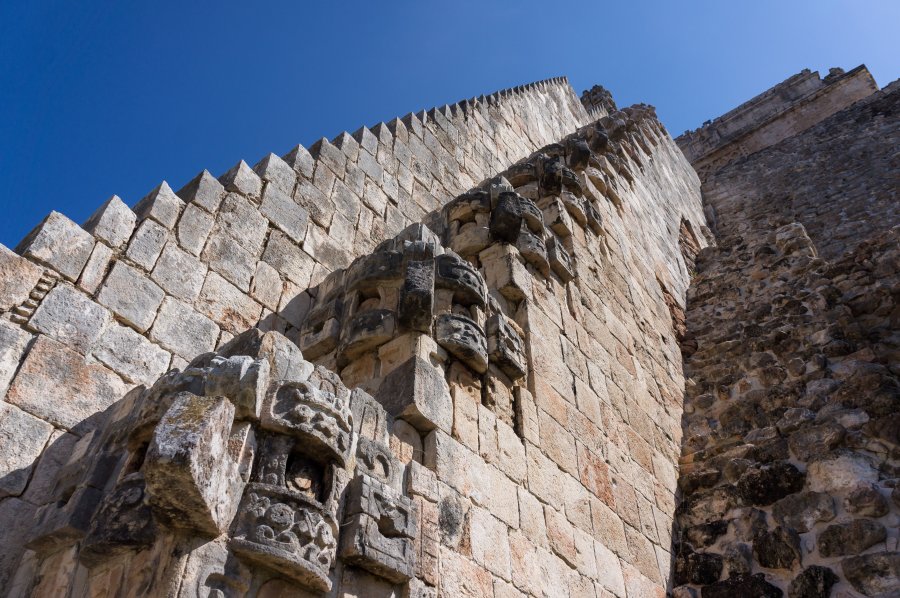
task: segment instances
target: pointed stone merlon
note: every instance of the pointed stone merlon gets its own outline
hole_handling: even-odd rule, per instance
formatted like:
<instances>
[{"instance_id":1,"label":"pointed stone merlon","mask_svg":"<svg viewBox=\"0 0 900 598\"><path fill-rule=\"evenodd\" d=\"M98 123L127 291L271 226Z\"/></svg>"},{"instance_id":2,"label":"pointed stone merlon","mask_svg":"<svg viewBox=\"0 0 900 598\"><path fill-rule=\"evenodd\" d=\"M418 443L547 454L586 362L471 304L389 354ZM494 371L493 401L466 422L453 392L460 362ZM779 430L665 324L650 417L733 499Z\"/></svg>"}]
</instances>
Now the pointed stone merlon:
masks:
<instances>
[{"instance_id":1,"label":"pointed stone merlon","mask_svg":"<svg viewBox=\"0 0 900 598\"><path fill-rule=\"evenodd\" d=\"M314 159L308 150L303 145L298 145L282 157L287 164L297 172L308 180L312 178L315 163Z\"/></svg>"},{"instance_id":2,"label":"pointed stone merlon","mask_svg":"<svg viewBox=\"0 0 900 598\"><path fill-rule=\"evenodd\" d=\"M140 221L150 218L170 231L175 225L184 207L184 201L178 197L165 181L163 182L135 205L134 211Z\"/></svg>"},{"instance_id":3,"label":"pointed stone merlon","mask_svg":"<svg viewBox=\"0 0 900 598\"><path fill-rule=\"evenodd\" d=\"M245 161L241 161L224 174L219 177L219 181L224 186L227 191L236 192L253 199L259 199L262 189L262 180L249 166Z\"/></svg>"},{"instance_id":4,"label":"pointed stone merlon","mask_svg":"<svg viewBox=\"0 0 900 598\"><path fill-rule=\"evenodd\" d=\"M254 168L255 173L262 179L266 181L270 187L273 187L289 197L293 195L294 190L297 180L297 174L289 164L273 153L271 153L261 160Z\"/></svg>"},{"instance_id":5,"label":"pointed stone merlon","mask_svg":"<svg viewBox=\"0 0 900 598\"><path fill-rule=\"evenodd\" d=\"M84 229L98 239L103 241L113 249L117 249L129 240L136 224L137 216L117 195L113 195L110 199L101 206L83 225Z\"/></svg>"},{"instance_id":6,"label":"pointed stone merlon","mask_svg":"<svg viewBox=\"0 0 900 598\"><path fill-rule=\"evenodd\" d=\"M35 229L20 242L15 251L21 255L47 266L69 280L75 282L89 259L95 243L94 237L64 215L53 211Z\"/></svg>"},{"instance_id":7,"label":"pointed stone merlon","mask_svg":"<svg viewBox=\"0 0 900 598\"><path fill-rule=\"evenodd\" d=\"M208 171L204 170L177 192L177 194L185 203L192 203L211 213L215 213L218 209L226 193L223 185Z\"/></svg>"}]
</instances>

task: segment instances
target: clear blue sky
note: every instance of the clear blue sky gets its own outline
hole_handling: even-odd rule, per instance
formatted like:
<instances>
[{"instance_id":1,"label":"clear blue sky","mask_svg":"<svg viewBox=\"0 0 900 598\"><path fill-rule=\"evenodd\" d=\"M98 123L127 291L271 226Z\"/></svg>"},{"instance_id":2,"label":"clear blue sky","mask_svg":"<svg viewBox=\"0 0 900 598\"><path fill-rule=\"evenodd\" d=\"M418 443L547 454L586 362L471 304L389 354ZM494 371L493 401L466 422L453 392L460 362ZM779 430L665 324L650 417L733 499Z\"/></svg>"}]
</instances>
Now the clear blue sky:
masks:
<instances>
[{"instance_id":1,"label":"clear blue sky","mask_svg":"<svg viewBox=\"0 0 900 598\"><path fill-rule=\"evenodd\" d=\"M205 167L218 176L241 158L253 164L270 150L282 154L292 147L425 108L564 73L579 93L596 82L609 88L620 105L651 102L674 136L718 115L803 68L825 72L833 65L848 69L866 62L881 87L900 76L900 1L777 0L543 1L524 0L368 1L169 2L26 1L0 0L0 240L11 248L53 208L81 223L113 193L132 205L164 178L176 189Z\"/></svg>"}]
</instances>

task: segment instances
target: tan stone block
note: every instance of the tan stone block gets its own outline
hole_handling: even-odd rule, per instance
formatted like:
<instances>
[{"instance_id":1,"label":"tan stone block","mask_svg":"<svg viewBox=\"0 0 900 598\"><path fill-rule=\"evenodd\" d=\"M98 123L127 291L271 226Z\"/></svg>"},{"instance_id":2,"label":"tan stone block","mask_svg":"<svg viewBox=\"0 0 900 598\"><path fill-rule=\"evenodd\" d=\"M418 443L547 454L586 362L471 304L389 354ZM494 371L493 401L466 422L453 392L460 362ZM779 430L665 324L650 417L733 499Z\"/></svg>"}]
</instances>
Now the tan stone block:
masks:
<instances>
[{"instance_id":1,"label":"tan stone block","mask_svg":"<svg viewBox=\"0 0 900 598\"><path fill-rule=\"evenodd\" d=\"M552 459L565 471L573 475L578 475L578 464L575 441L571 434L556 421L545 412L539 411L541 447L546 453Z\"/></svg>"},{"instance_id":2,"label":"tan stone block","mask_svg":"<svg viewBox=\"0 0 900 598\"><path fill-rule=\"evenodd\" d=\"M487 463L496 463L499 459L499 452L497 436L497 419L493 412L482 404L477 405L478 413L479 453Z\"/></svg>"},{"instance_id":3,"label":"tan stone block","mask_svg":"<svg viewBox=\"0 0 900 598\"><path fill-rule=\"evenodd\" d=\"M528 477L528 490L544 502L560 509L563 505L562 498L559 491L561 484L560 478L563 474L555 463L547 457L535 445L528 443L526 447L526 453Z\"/></svg>"},{"instance_id":4,"label":"tan stone block","mask_svg":"<svg viewBox=\"0 0 900 598\"><path fill-rule=\"evenodd\" d=\"M469 512L470 535L473 560L503 579L509 581L511 573L510 565L509 540L506 525L484 510L476 507Z\"/></svg>"},{"instance_id":5,"label":"tan stone block","mask_svg":"<svg viewBox=\"0 0 900 598\"><path fill-rule=\"evenodd\" d=\"M527 471L527 465L525 455L525 448L522 440L509 425L502 421L497 421L498 454L499 458L498 462L500 469L516 482L523 482Z\"/></svg>"},{"instance_id":6,"label":"tan stone block","mask_svg":"<svg viewBox=\"0 0 900 598\"><path fill-rule=\"evenodd\" d=\"M113 251L108 246L101 242L97 242L78 281L78 286L88 293L93 295L103 280L107 273L111 261L113 257Z\"/></svg>"},{"instance_id":7,"label":"tan stone block","mask_svg":"<svg viewBox=\"0 0 900 598\"><path fill-rule=\"evenodd\" d=\"M549 553L539 553L538 548L524 533L513 531L509 535L512 582L516 587L530 595L541 596L544 583L542 576L542 556Z\"/></svg>"},{"instance_id":8,"label":"tan stone block","mask_svg":"<svg viewBox=\"0 0 900 598\"><path fill-rule=\"evenodd\" d=\"M628 550L623 521L610 507L598 500L591 500L591 511L593 523L593 533L596 540L602 543L611 550L622 556L627 556Z\"/></svg>"},{"instance_id":9,"label":"tan stone block","mask_svg":"<svg viewBox=\"0 0 900 598\"><path fill-rule=\"evenodd\" d=\"M640 528L640 517L637 502L637 497L633 486L627 482L623 476L619 474L614 474L612 484L612 493L615 501L614 505L611 504L626 523L636 528Z\"/></svg>"},{"instance_id":10,"label":"tan stone block","mask_svg":"<svg viewBox=\"0 0 900 598\"><path fill-rule=\"evenodd\" d=\"M519 487L517 491L519 500L520 524L521 531L534 543L543 546L547 544L547 530L543 507L536 497L529 493L526 489Z\"/></svg>"},{"instance_id":11,"label":"tan stone block","mask_svg":"<svg viewBox=\"0 0 900 598\"><path fill-rule=\"evenodd\" d=\"M438 482L435 473L417 461L413 461L408 464L406 471L406 492L411 496L419 496L433 502L437 501L439 497Z\"/></svg>"},{"instance_id":12,"label":"tan stone block","mask_svg":"<svg viewBox=\"0 0 900 598\"><path fill-rule=\"evenodd\" d=\"M620 598L625 598L626 593L625 582L620 562L616 554L600 542L595 542L594 546L597 565L597 580L600 585L614 595Z\"/></svg>"},{"instance_id":13,"label":"tan stone block","mask_svg":"<svg viewBox=\"0 0 900 598\"><path fill-rule=\"evenodd\" d=\"M24 258L20 257L2 245L0 245L0 311L4 311L22 303L28 299L30 293L41 277L43 269Z\"/></svg>"},{"instance_id":14,"label":"tan stone block","mask_svg":"<svg viewBox=\"0 0 900 598\"><path fill-rule=\"evenodd\" d=\"M197 309L217 323L226 330L234 334L238 334L248 329L258 321L262 308L259 304L223 278L214 272L209 272L196 304Z\"/></svg>"},{"instance_id":15,"label":"tan stone block","mask_svg":"<svg viewBox=\"0 0 900 598\"><path fill-rule=\"evenodd\" d=\"M662 581L655 551L654 546L640 531L626 524L625 531L628 545L629 555L626 560L637 568L645 576L653 581L658 583Z\"/></svg>"},{"instance_id":16,"label":"tan stone block","mask_svg":"<svg viewBox=\"0 0 900 598\"><path fill-rule=\"evenodd\" d=\"M442 595L463 598L482 598L493 595L493 584L491 574L485 569L455 552L441 546L440 553L441 571L439 588Z\"/></svg>"},{"instance_id":17,"label":"tan stone block","mask_svg":"<svg viewBox=\"0 0 900 598\"><path fill-rule=\"evenodd\" d=\"M576 566L577 559L575 545L573 527L566 518L564 514L545 504L544 508L547 531L548 543L551 549L572 567Z\"/></svg>"},{"instance_id":18,"label":"tan stone block","mask_svg":"<svg viewBox=\"0 0 900 598\"><path fill-rule=\"evenodd\" d=\"M418 431L405 421L399 419L394 421L392 428L389 442L391 451L395 457L403 463L408 464L412 461L421 461L423 457L422 439Z\"/></svg>"},{"instance_id":19,"label":"tan stone block","mask_svg":"<svg viewBox=\"0 0 900 598\"><path fill-rule=\"evenodd\" d=\"M526 595L507 582L495 578L494 583L494 598L526 598Z\"/></svg>"},{"instance_id":20,"label":"tan stone block","mask_svg":"<svg viewBox=\"0 0 900 598\"><path fill-rule=\"evenodd\" d=\"M627 596L638 596L650 598L665 598L666 594L665 587L644 575L638 568L622 560L622 567Z\"/></svg>"},{"instance_id":21,"label":"tan stone block","mask_svg":"<svg viewBox=\"0 0 900 598\"><path fill-rule=\"evenodd\" d=\"M578 446L578 456L579 478L586 488L596 496L608 505L612 506L614 504L613 491L609 477L609 469L606 463L598 456L592 452L586 447L579 443Z\"/></svg>"},{"instance_id":22,"label":"tan stone block","mask_svg":"<svg viewBox=\"0 0 900 598\"><path fill-rule=\"evenodd\" d=\"M419 536L417 544L416 576L433 585L438 585L439 579L440 538L439 521L439 512L437 504L421 498L416 498L415 502L417 509L419 526L418 530Z\"/></svg>"}]
</instances>

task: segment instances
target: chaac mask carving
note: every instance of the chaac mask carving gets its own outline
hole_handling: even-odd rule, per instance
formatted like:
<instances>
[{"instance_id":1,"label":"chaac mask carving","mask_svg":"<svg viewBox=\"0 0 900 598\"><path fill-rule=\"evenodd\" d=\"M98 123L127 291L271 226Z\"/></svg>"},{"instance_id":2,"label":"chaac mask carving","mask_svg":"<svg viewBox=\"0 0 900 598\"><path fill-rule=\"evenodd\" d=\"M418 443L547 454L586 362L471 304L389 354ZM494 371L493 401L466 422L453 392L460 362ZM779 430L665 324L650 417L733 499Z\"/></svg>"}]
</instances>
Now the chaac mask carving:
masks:
<instances>
[{"instance_id":1,"label":"chaac mask carving","mask_svg":"<svg viewBox=\"0 0 900 598\"><path fill-rule=\"evenodd\" d=\"M73 459L58 480L59 501L44 508L29 547L43 555L80 540L79 562L88 569L100 567L117 556L181 542L206 544L203 550L190 549L188 572L196 568L195 578L181 585L206 596L240 596L268 578L283 578L314 593L330 591L339 541L349 562L398 584L413 576L417 520L410 499L401 494L402 467L386 446L385 412L371 397L358 390L350 392L333 372L305 361L295 345L280 335L252 330L234 339L218 353L199 356L181 372L176 370L162 377L152 388L136 390L113 408L105 432L83 439L84 454L98 454L97 459ZM353 414L375 412L381 423L374 438L361 438ZM343 518L348 526L342 533L339 523Z\"/></svg>"}]
</instances>

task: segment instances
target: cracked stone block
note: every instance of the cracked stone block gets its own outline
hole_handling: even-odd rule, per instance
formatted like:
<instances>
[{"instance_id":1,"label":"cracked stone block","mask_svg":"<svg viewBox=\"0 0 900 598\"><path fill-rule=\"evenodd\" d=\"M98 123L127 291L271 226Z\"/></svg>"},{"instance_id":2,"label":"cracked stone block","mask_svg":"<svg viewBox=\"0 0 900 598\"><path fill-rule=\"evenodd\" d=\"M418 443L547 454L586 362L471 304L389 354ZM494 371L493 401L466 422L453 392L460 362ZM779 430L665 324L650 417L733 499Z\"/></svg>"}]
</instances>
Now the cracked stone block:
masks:
<instances>
[{"instance_id":1,"label":"cracked stone block","mask_svg":"<svg viewBox=\"0 0 900 598\"><path fill-rule=\"evenodd\" d=\"M40 418L66 429L74 428L96 413L103 410L121 398L128 388L115 373L103 366L87 364L83 356L44 336L39 336L22 365L7 394L7 401ZM97 425L87 421L88 426Z\"/></svg>"},{"instance_id":2,"label":"cracked stone block","mask_svg":"<svg viewBox=\"0 0 900 598\"><path fill-rule=\"evenodd\" d=\"M134 211L139 219L151 218L169 230L173 229L185 204L183 200L176 195L165 181L163 182L135 205Z\"/></svg>"},{"instance_id":3,"label":"cracked stone block","mask_svg":"<svg viewBox=\"0 0 900 598\"><path fill-rule=\"evenodd\" d=\"M137 216L118 196L114 195L93 213L90 218L84 223L83 228L97 238L104 241L113 248L118 248L128 241L136 225Z\"/></svg>"},{"instance_id":4,"label":"cracked stone block","mask_svg":"<svg viewBox=\"0 0 900 598\"><path fill-rule=\"evenodd\" d=\"M156 322L150 332L150 338L167 349L189 360L214 348L219 335L219 329L216 323L177 299L167 297L163 302Z\"/></svg>"},{"instance_id":5,"label":"cracked stone block","mask_svg":"<svg viewBox=\"0 0 900 598\"><path fill-rule=\"evenodd\" d=\"M277 311L282 292L282 282L279 273L270 265L262 260L256 263L256 269L251 282L250 291L250 295L270 310Z\"/></svg>"},{"instance_id":6,"label":"cracked stone block","mask_svg":"<svg viewBox=\"0 0 900 598\"><path fill-rule=\"evenodd\" d=\"M78 281L78 286L89 294L93 294L102 282L106 275L114 255L113 250L101 242L96 244L88 261Z\"/></svg>"},{"instance_id":7,"label":"cracked stone block","mask_svg":"<svg viewBox=\"0 0 900 598\"><path fill-rule=\"evenodd\" d=\"M278 228L286 233L295 243L302 243L306 236L309 216L307 210L294 202L289 193L284 192L276 186L267 186L263 195L260 212Z\"/></svg>"},{"instance_id":8,"label":"cracked stone block","mask_svg":"<svg viewBox=\"0 0 900 598\"><path fill-rule=\"evenodd\" d=\"M0 456L0 499L10 496L18 496L24 491L31 475L32 470L53 431L53 426L12 405L0 403L0 445L5 447Z\"/></svg>"},{"instance_id":9,"label":"cracked stone block","mask_svg":"<svg viewBox=\"0 0 900 598\"><path fill-rule=\"evenodd\" d=\"M244 248L234 239L230 235L221 233L217 230L208 241L203 254L203 259L211 269L245 292L249 290L256 263L256 257Z\"/></svg>"},{"instance_id":10,"label":"cracked stone block","mask_svg":"<svg viewBox=\"0 0 900 598\"><path fill-rule=\"evenodd\" d=\"M92 352L93 357L118 373L128 381L149 386L167 370L171 357L169 352L147 340L144 336L125 326L113 325L108 328L94 348Z\"/></svg>"},{"instance_id":11,"label":"cracked stone block","mask_svg":"<svg viewBox=\"0 0 900 598\"><path fill-rule=\"evenodd\" d=\"M187 393L179 393L155 429L143 467L150 503L155 510L163 513L178 526L188 528L210 537L218 536L228 529L236 513L246 481L239 473L241 462L251 458L256 449L251 430L245 427L251 438L234 444L244 449L236 455L230 442L235 409L225 397L202 397Z\"/></svg>"},{"instance_id":12,"label":"cracked stone block","mask_svg":"<svg viewBox=\"0 0 900 598\"><path fill-rule=\"evenodd\" d=\"M73 348L82 353L87 353L103 333L104 329L112 322L110 311L99 305L82 292L69 285L61 283L55 286L42 301L29 322L29 327Z\"/></svg>"},{"instance_id":13,"label":"cracked stone block","mask_svg":"<svg viewBox=\"0 0 900 598\"><path fill-rule=\"evenodd\" d=\"M49 214L16 248L17 253L46 265L72 282L76 281L92 252L95 242L93 237L65 216L55 211Z\"/></svg>"},{"instance_id":14,"label":"cracked stone block","mask_svg":"<svg viewBox=\"0 0 900 598\"><path fill-rule=\"evenodd\" d=\"M245 198L235 193L229 193L223 201L216 219L216 234L224 233L237 243L252 255L258 255L261 249L269 227L267 219L259 213L258 207Z\"/></svg>"},{"instance_id":15,"label":"cracked stone block","mask_svg":"<svg viewBox=\"0 0 900 598\"><path fill-rule=\"evenodd\" d=\"M206 378L205 395L222 396L229 398L235 408L235 419L259 419L263 403L270 379L270 363L265 359L255 359L245 355L226 358L216 356L212 361Z\"/></svg>"},{"instance_id":16,"label":"cracked stone block","mask_svg":"<svg viewBox=\"0 0 900 598\"><path fill-rule=\"evenodd\" d=\"M224 329L234 334L240 333L254 325L258 320L262 310L261 306L230 283L214 272L210 272L205 282L199 298L196 303L197 309L217 323Z\"/></svg>"},{"instance_id":17,"label":"cracked stone block","mask_svg":"<svg viewBox=\"0 0 900 598\"><path fill-rule=\"evenodd\" d=\"M156 317L157 310L162 302L165 294L162 289L137 270L121 262L116 262L101 289L97 299L100 304L109 308L121 319L141 332L145 332L151 325Z\"/></svg>"},{"instance_id":18,"label":"cracked stone block","mask_svg":"<svg viewBox=\"0 0 900 598\"><path fill-rule=\"evenodd\" d=\"M199 256L214 225L215 221L214 217L196 204L188 204L185 209L179 221L176 231L177 240L181 247L194 256Z\"/></svg>"}]
</instances>

